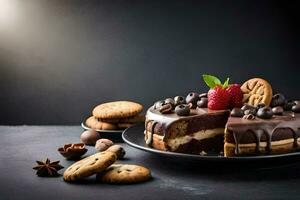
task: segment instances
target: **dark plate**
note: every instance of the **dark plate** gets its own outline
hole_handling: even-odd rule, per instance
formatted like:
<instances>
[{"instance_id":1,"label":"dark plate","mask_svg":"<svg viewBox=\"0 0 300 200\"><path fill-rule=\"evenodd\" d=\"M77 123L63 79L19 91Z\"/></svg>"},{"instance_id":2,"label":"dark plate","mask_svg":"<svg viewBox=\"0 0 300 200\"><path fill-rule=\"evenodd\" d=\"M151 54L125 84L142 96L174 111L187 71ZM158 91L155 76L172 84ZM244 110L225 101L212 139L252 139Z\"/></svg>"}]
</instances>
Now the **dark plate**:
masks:
<instances>
[{"instance_id":1,"label":"dark plate","mask_svg":"<svg viewBox=\"0 0 300 200\"><path fill-rule=\"evenodd\" d=\"M198 155L169 152L163 151L148 147L145 143L144 138L144 124L138 124L125 130L122 135L123 140L128 144L133 147L141 150L155 154L160 157L164 157L164 158L173 160L174 161L184 161L195 162L203 164L223 164L236 164L236 163L240 164L244 164L256 166L260 164L261 167L271 167L281 165L290 165L291 163L300 162L300 152L289 153L285 154L271 155L253 156L241 157L227 157L221 156L216 152L209 152L204 156Z\"/></svg>"},{"instance_id":2,"label":"dark plate","mask_svg":"<svg viewBox=\"0 0 300 200\"><path fill-rule=\"evenodd\" d=\"M112 140L114 142L123 142L122 137L122 132L125 130L96 130L99 134L101 138L106 138ZM90 130L90 128L83 122L82 121L81 125L84 130Z\"/></svg>"}]
</instances>

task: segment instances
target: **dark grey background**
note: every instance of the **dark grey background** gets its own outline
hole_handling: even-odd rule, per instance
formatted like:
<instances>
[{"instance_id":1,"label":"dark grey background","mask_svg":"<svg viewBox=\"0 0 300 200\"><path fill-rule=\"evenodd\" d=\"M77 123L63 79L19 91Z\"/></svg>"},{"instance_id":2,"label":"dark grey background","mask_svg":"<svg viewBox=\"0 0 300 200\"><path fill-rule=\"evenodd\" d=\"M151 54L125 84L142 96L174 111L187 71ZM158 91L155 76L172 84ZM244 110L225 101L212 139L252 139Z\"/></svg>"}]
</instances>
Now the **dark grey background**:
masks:
<instances>
[{"instance_id":1,"label":"dark grey background","mask_svg":"<svg viewBox=\"0 0 300 200\"><path fill-rule=\"evenodd\" d=\"M86 117L94 106L101 102L124 99L138 101L148 107L157 99L195 91L202 92L208 90L201 78L201 74L206 73L217 75L223 79L229 76L233 82L241 82L252 77L263 77L270 81L275 91L280 91L290 98L300 98L299 63L299 3L290 1L278 3L267 1L165 1L126 1L42 0L2 0L0 11L0 124L77 124Z\"/></svg>"}]
</instances>

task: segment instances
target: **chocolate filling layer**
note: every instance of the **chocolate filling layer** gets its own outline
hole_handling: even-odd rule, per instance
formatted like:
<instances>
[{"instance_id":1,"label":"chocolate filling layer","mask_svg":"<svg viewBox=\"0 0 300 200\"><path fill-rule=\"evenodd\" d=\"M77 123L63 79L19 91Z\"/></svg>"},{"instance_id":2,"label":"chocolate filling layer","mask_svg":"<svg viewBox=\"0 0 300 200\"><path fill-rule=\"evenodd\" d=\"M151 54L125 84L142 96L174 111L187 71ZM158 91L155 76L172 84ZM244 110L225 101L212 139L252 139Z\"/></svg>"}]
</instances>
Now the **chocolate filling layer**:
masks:
<instances>
[{"instance_id":1,"label":"chocolate filling layer","mask_svg":"<svg viewBox=\"0 0 300 200\"><path fill-rule=\"evenodd\" d=\"M205 139L201 140L197 140L193 139L189 142L181 145L177 148L175 152L187 153L194 154L199 154L203 151L207 152L208 151L220 152L223 151L224 138L223 135L219 135L212 138Z\"/></svg>"}]
</instances>

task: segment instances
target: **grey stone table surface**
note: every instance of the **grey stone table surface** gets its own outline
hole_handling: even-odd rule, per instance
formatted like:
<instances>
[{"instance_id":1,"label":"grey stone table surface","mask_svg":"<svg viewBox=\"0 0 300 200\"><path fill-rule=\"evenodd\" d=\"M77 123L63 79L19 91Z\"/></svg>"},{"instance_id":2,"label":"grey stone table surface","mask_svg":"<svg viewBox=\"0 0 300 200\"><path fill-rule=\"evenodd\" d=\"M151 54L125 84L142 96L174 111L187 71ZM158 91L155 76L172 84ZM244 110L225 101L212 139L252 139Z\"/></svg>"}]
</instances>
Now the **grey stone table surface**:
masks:
<instances>
[{"instance_id":1,"label":"grey stone table surface","mask_svg":"<svg viewBox=\"0 0 300 200\"><path fill-rule=\"evenodd\" d=\"M41 178L36 176L35 172L32 168L36 160L44 159L47 157L53 160L60 160L65 169L73 162L67 161L57 152L57 148L66 143L74 143L79 142L79 138L82 131L81 127L77 126L0 126L0 146L1 150L0 159L0 199L70 199L74 200L79 199L105 199L112 200L116 199L120 200L124 199L153 199L157 200L162 199L219 199L300 199L300 164L272 169L239 169L239 167L226 169L221 164L212 168L200 164L196 165L188 162L171 161L131 147L125 144L122 144L127 152L126 159L117 162L139 164L148 167L152 170L153 180L144 183L131 185L112 185L95 182L95 177L91 177L85 181L73 184L64 182L62 176L53 178ZM93 154L95 152L93 147L89 147L88 155ZM64 173L64 169L59 172Z\"/></svg>"}]
</instances>

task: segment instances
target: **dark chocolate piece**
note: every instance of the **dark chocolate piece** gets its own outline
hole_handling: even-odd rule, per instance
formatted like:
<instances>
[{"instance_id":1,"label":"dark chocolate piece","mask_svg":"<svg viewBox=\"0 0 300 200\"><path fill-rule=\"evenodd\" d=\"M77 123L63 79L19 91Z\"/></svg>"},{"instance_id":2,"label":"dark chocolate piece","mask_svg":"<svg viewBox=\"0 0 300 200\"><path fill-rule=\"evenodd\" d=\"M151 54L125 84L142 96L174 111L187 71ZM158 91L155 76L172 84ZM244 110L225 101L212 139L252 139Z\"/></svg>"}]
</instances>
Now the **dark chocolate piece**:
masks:
<instances>
[{"instance_id":1,"label":"dark chocolate piece","mask_svg":"<svg viewBox=\"0 0 300 200\"><path fill-rule=\"evenodd\" d=\"M208 98L204 97L203 97L197 102L197 106L200 108L207 108L208 102Z\"/></svg>"},{"instance_id":2,"label":"dark chocolate piece","mask_svg":"<svg viewBox=\"0 0 300 200\"><path fill-rule=\"evenodd\" d=\"M235 117L243 117L244 113L240 108L233 108L230 114L230 116Z\"/></svg>"},{"instance_id":3,"label":"dark chocolate piece","mask_svg":"<svg viewBox=\"0 0 300 200\"><path fill-rule=\"evenodd\" d=\"M199 96L200 100L202 98L208 98L208 97L207 93L203 93L199 94Z\"/></svg>"},{"instance_id":4,"label":"dark chocolate piece","mask_svg":"<svg viewBox=\"0 0 300 200\"><path fill-rule=\"evenodd\" d=\"M186 98L186 104L190 104L191 102L192 107L190 108L195 109L197 106L197 101L200 100L199 95L198 93L192 92L188 94Z\"/></svg>"},{"instance_id":5,"label":"dark chocolate piece","mask_svg":"<svg viewBox=\"0 0 300 200\"><path fill-rule=\"evenodd\" d=\"M250 113L251 114L247 114L243 116L243 119L252 120L256 119L255 118L255 115L254 115Z\"/></svg>"},{"instance_id":6,"label":"dark chocolate piece","mask_svg":"<svg viewBox=\"0 0 300 200\"><path fill-rule=\"evenodd\" d=\"M157 108L159 109L159 112L163 113L161 114L166 114L171 112L172 110L172 105L168 103L164 103L161 107Z\"/></svg>"},{"instance_id":7,"label":"dark chocolate piece","mask_svg":"<svg viewBox=\"0 0 300 200\"><path fill-rule=\"evenodd\" d=\"M189 105L185 104L182 104L177 106L176 105L175 112L178 116L188 116L190 113L190 109Z\"/></svg>"},{"instance_id":8,"label":"dark chocolate piece","mask_svg":"<svg viewBox=\"0 0 300 200\"><path fill-rule=\"evenodd\" d=\"M165 102L162 100L155 102L154 105L154 109L159 109Z\"/></svg>"},{"instance_id":9,"label":"dark chocolate piece","mask_svg":"<svg viewBox=\"0 0 300 200\"><path fill-rule=\"evenodd\" d=\"M295 104L297 105L292 106L292 111L296 113L299 113L300 111L300 104Z\"/></svg>"},{"instance_id":10,"label":"dark chocolate piece","mask_svg":"<svg viewBox=\"0 0 300 200\"><path fill-rule=\"evenodd\" d=\"M273 114L272 110L271 108L266 106L266 107L261 108L257 111L256 116L257 114L257 117L264 119L268 119L272 118Z\"/></svg>"},{"instance_id":11,"label":"dark chocolate piece","mask_svg":"<svg viewBox=\"0 0 300 200\"><path fill-rule=\"evenodd\" d=\"M286 100L283 94L279 93L276 93L278 94L273 95L272 100L270 106L272 107L283 106L285 104L285 100Z\"/></svg>"},{"instance_id":12,"label":"dark chocolate piece","mask_svg":"<svg viewBox=\"0 0 300 200\"><path fill-rule=\"evenodd\" d=\"M256 107L256 111L257 110L261 108L267 106L263 103L259 103Z\"/></svg>"},{"instance_id":13,"label":"dark chocolate piece","mask_svg":"<svg viewBox=\"0 0 300 200\"><path fill-rule=\"evenodd\" d=\"M244 111L244 115L248 115L251 114L255 116L256 114L256 110L254 109L249 109Z\"/></svg>"},{"instance_id":14,"label":"dark chocolate piece","mask_svg":"<svg viewBox=\"0 0 300 200\"><path fill-rule=\"evenodd\" d=\"M284 104L283 108L285 111L290 111L295 104L295 102L290 100L289 101L285 101L285 106Z\"/></svg>"},{"instance_id":15,"label":"dark chocolate piece","mask_svg":"<svg viewBox=\"0 0 300 200\"><path fill-rule=\"evenodd\" d=\"M175 103L175 107L178 105L187 103L185 102L185 98L182 96L177 96L175 97L174 98Z\"/></svg>"},{"instance_id":16,"label":"dark chocolate piece","mask_svg":"<svg viewBox=\"0 0 300 200\"><path fill-rule=\"evenodd\" d=\"M281 106L277 106L277 107L272 108L272 111L274 115L282 115L284 111L284 110Z\"/></svg>"},{"instance_id":17,"label":"dark chocolate piece","mask_svg":"<svg viewBox=\"0 0 300 200\"><path fill-rule=\"evenodd\" d=\"M174 99L170 98L166 98L168 99L165 99L165 104L171 104L173 110L175 107L175 103Z\"/></svg>"},{"instance_id":18,"label":"dark chocolate piece","mask_svg":"<svg viewBox=\"0 0 300 200\"><path fill-rule=\"evenodd\" d=\"M250 110L256 110L256 107L246 104L245 105L241 107L242 112L243 111Z\"/></svg>"}]
</instances>

